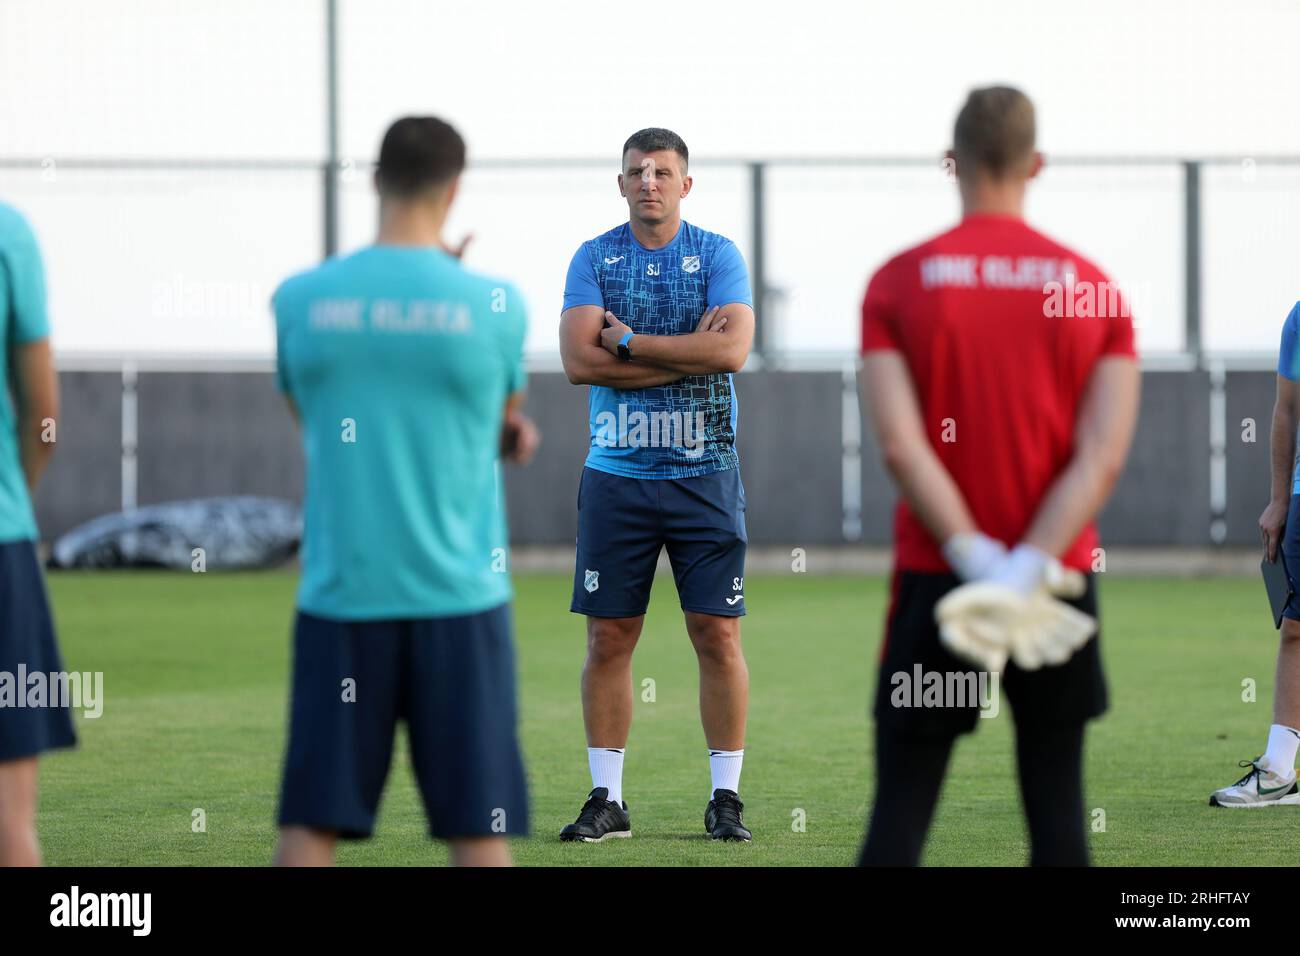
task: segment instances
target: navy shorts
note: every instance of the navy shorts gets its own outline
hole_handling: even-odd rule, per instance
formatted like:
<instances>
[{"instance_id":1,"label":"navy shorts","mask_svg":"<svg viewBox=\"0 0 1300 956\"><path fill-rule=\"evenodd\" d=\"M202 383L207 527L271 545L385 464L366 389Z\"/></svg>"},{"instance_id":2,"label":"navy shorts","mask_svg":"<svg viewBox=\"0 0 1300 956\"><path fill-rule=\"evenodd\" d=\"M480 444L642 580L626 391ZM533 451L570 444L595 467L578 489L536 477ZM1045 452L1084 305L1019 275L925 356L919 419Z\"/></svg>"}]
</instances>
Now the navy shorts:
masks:
<instances>
[{"instance_id":1,"label":"navy shorts","mask_svg":"<svg viewBox=\"0 0 1300 956\"><path fill-rule=\"evenodd\" d=\"M525 774L516 733L515 667L509 604L481 613L447 618L356 622L327 619L299 611L295 627L290 725L278 823L333 831L345 839L370 836L388 773L398 721L406 722L413 767L434 838L528 834L528 810Z\"/></svg>"},{"instance_id":2,"label":"navy shorts","mask_svg":"<svg viewBox=\"0 0 1300 956\"><path fill-rule=\"evenodd\" d=\"M1081 724L1104 713L1108 705L1108 694L1100 653L1100 634L1093 637L1064 664L1026 672L1010 661L995 686L986 675L980 687L977 667L954 655L941 643L933 611L938 601L962 582L953 574L896 571L873 712L879 727L904 733L932 737L954 736L974 730L979 721L981 705L987 700L989 714L1000 712L1002 697L1010 704L1017 724L1036 726ZM945 687L962 688L961 696L928 704L919 689L934 679L929 674L940 674ZM1095 575L1088 574L1085 595L1064 602L1094 617L1098 615Z\"/></svg>"},{"instance_id":3,"label":"navy shorts","mask_svg":"<svg viewBox=\"0 0 1300 956\"><path fill-rule=\"evenodd\" d=\"M646 613L660 550L667 548L682 610L735 618L744 615L744 565L747 546L744 491L737 468L700 476L678 479L637 479L584 467L579 487L577 551L571 612L609 618L637 617Z\"/></svg>"},{"instance_id":4,"label":"navy shorts","mask_svg":"<svg viewBox=\"0 0 1300 956\"><path fill-rule=\"evenodd\" d=\"M1287 520L1281 544L1282 555L1289 580L1293 591L1300 585L1300 495L1293 495L1290 500ZM1300 621L1300 595L1294 594L1283 614L1285 618Z\"/></svg>"},{"instance_id":5,"label":"navy shorts","mask_svg":"<svg viewBox=\"0 0 1300 956\"><path fill-rule=\"evenodd\" d=\"M16 686L20 673L59 674L63 669L34 544L30 541L0 543L0 670L21 694L25 688ZM47 750L75 746L76 738L67 701L61 701L59 706L50 706L33 707L0 706L0 762L32 757Z\"/></svg>"}]
</instances>

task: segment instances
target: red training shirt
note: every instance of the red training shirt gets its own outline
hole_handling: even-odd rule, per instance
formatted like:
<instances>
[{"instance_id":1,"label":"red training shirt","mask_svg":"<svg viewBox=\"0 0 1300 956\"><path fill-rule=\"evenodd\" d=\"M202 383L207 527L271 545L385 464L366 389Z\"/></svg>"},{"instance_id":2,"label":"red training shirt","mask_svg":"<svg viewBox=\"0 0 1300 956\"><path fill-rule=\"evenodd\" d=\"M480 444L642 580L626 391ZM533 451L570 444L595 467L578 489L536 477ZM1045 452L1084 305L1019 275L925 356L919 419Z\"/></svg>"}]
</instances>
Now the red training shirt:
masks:
<instances>
[{"instance_id":1,"label":"red training shirt","mask_svg":"<svg viewBox=\"0 0 1300 956\"><path fill-rule=\"evenodd\" d=\"M1133 327L1126 303L1113 283L1092 263L1010 215L968 215L958 226L889 260L870 280L862 306L862 352L891 349L903 354L916 390L927 434L939 458L959 486L980 530L1010 546L1020 541L1051 484L1071 459L1076 415L1093 367L1105 355L1135 356ZM938 544L901 498L894 513L895 568L938 573L949 569ZM1089 523L1060 559L1066 566L1089 571L1098 539L1094 523Z\"/></svg>"}]
</instances>

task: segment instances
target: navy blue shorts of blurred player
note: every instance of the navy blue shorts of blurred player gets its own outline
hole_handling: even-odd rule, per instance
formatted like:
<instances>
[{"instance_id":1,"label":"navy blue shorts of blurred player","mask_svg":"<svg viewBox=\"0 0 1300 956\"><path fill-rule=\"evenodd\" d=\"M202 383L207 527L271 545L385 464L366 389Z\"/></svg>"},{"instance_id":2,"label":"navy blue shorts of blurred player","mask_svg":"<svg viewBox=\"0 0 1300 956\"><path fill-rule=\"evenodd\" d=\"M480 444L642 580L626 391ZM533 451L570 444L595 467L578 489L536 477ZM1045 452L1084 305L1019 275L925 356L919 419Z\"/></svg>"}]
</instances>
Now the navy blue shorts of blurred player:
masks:
<instances>
[{"instance_id":1,"label":"navy blue shorts of blurred player","mask_svg":"<svg viewBox=\"0 0 1300 956\"><path fill-rule=\"evenodd\" d=\"M577 551L571 611L589 616L618 618L640 616L646 612L660 550L667 547L682 610L735 618L745 614L743 582L747 542L744 488L737 468L700 476L677 479L638 479L584 467L579 487Z\"/></svg>"},{"instance_id":2,"label":"navy blue shorts of blurred player","mask_svg":"<svg viewBox=\"0 0 1300 956\"><path fill-rule=\"evenodd\" d=\"M1290 500L1287 520L1281 544L1281 550L1289 580L1293 591L1300 585L1300 495L1293 495ZM1294 596L1284 612L1283 617L1300 622L1300 594Z\"/></svg>"},{"instance_id":3,"label":"navy blue shorts of blurred player","mask_svg":"<svg viewBox=\"0 0 1300 956\"><path fill-rule=\"evenodd\" d=\"M477 614L434 619L352 622L321 618L299 611L295 629L290 734L285 763L278 823L333 831L345 839L370 836L389 769L398 721L406 722L412 763L434 838L528 834L528 812L525 774L516 734L515 666L509 604Z\"/></svg>"},{"instance_id":4,"label":"navy blue shorts of blurred player","mask_svg":"<svg viewBox=\"0 0 1300 956\"><path fill-rule=\"evenodd\" d=\"M31 541L0 543L0 671L8 675L10 681L17 681L21 666L27 675L41 673L47 675L63 671L35 548ZM48 750L74 746L76 739L68 706L19 707L3 705L0 709L0 762L31 757ZM16 693L26 693L27 687L15 686Z\"/></svg>"}]
</instances>

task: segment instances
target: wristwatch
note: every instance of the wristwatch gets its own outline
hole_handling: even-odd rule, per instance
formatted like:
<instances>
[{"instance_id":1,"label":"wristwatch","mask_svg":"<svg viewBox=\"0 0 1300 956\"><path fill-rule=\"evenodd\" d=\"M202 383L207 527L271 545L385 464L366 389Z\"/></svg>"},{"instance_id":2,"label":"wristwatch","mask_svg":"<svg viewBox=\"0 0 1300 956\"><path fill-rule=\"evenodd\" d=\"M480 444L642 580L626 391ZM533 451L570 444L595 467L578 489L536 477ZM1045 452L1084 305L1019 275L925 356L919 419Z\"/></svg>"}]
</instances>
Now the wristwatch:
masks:
<instances>
[{"instance_id":1,"label":"wristwatch","mask_svg":"<svg viewBox=\"0 0 1300 956\"><path fill-rule=\"evenodd\" d=\"M624 361L630 361L632 357L629 347L629 342L634 336L635 332L629 331L619 340L617 347L617 352L619 360Z\"/></svg>"}]
</instances>

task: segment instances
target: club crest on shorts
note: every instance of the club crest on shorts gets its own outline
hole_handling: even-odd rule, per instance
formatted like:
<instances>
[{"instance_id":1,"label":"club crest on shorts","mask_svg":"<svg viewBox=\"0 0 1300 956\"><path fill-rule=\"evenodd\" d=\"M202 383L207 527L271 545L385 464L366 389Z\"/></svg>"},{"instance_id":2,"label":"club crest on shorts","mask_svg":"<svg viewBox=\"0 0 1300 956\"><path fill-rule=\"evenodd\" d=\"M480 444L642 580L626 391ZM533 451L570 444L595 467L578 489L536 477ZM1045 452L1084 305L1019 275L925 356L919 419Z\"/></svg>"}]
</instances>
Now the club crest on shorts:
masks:
<instances>
[{"instance_id":1,"label":"club crest on shorts","mask_svg":"<svg viewBox=\"0 0 1300 956\"><path fill-rule=\"evenodd\" d=\"M695 255L693 256L687 256L683 257L681 267L683 272L690 273L695 273L701 268L700 256Z\"/></svg>"},{"instance_id":2,"label":"club crest on shorts","mask_svg":"<svg viewBox=\"0 0 1300 956\"><path fill-rule=\"evenodd\" d=\"M588 593L595 592L599 586L599 572L588 569L584 570L584 587Z\"/></svg>"}]
</instances>

